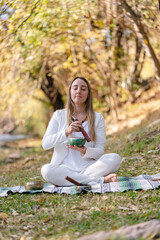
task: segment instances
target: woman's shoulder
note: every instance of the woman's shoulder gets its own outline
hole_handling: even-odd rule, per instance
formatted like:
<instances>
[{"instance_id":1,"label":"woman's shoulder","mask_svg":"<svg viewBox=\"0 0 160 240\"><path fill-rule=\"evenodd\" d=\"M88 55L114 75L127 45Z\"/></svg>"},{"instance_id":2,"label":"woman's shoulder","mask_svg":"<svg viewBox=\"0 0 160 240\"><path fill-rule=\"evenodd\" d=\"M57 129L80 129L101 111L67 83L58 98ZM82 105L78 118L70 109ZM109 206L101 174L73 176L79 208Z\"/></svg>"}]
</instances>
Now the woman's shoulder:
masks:
<instances>
[{"instance_id":1,"label":"woman's shoulder","mask_svg":"<svg viewBox=\"0 0 160 240\"><path fill-rule=\"evenodd\" d=\"M95 124L99 124L100 122L104 122L104 119L103 115L99 112L95 112Z\"/></svg>"},{"instance_id":2,"label":"woman's shoulder","mask_svg":"<svg viewBox=\"0 0 160 240\"><path fill-rule=\"evenodd\" d=\"M52 114L58 117L62 117L66 116L67 111L65 110L67 109L61 109L57 110Z\"/></svg>"},{"instance_id":3,"label":"woman's shoulder","mask_svg":"<svg viewBox=\"0 0 160 240\"><path fill-rule=\"evenodd\" d=\"M65 113L67 112L65 108L63 109L59 109L54 112L59 115L63 114L67 114Z\"/></svg>"},{"instance_id":4,"label":"woman's shoulder","mask_svg":"<svg viewBox=\"0 0 160 240\"><path fill-rule=\"evenodd\" d=\"M95 110L94 114L95 112L95 117L98 118L103 118L103 116L100 112L96 112Z\"/></svg>"}]
</instances>

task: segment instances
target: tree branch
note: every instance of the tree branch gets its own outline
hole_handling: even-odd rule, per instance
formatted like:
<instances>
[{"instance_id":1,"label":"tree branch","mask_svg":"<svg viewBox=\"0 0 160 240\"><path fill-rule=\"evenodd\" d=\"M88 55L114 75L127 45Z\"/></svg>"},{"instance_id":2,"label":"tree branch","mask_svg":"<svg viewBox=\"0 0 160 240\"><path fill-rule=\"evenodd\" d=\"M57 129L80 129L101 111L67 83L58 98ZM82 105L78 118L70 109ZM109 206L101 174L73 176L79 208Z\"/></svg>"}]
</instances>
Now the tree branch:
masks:
<instances>
[{"instance_id":1,"label":"tree branch","mask_svg":"<svg viewBox=\"0 0 160 240\"><path fill-rule=\"evenodd\" d=\"M152 47L147 34L142 23L141 22L139 15L134 12L133 10L128 4L125 0L120 0L121 4L121 6L125 9L127 13L129 13L136 26L137 27L139 32L141 36L141 38L138 33L138 37L142 40L145 45L145 46L148 50L153 61L158 78L160 79L160 63L155 53L153 48Z\"/></svg>"},{"instance_id":2,"label":"tree branch","mask_svg":"<svg viewBox=\"0 0 160 240\"><path fill-rule=\"evenodd\" d=\"M16 34L20 27L26 22L27 22L27 20L31 17L34 12L34 11L37 7L38 3L42 0L38 0L35 5L31 11L30 15L24 20L22 22L17 28L13 34Z\"/></svg>"},{"instance_id":3,"label":"tree branch","mask_svg":"<svg viewBox=\"0 0 160 240\"><path fill-rule=\"evenodd\" d=\"M5 3L6 6L7 4L7 8L5 9L1 12L0 11L0 16L4 14L5 12L6 14L6 12L13 4L13 2L9 3L11 4Z\"/></svg>"},{"instance_id":4,"label":"tree branch","mask_svg":"<svg viewBox=\"0 0 160 240\"><path fill-rule=\"evenodd\" d=\"M42 0L38 0L32 9L31 12L28 17L21 22L21 24L19 24L19 25L15 31L8 35L4 38L0 41L2 41L11 36L11 35L15 35L18 31L20 27L21 29L21 25L22 27L24 23L28 21L27 20L31 17L34 12L34 11L37 7L38 3Z\"/></svg>"}]
</instances>

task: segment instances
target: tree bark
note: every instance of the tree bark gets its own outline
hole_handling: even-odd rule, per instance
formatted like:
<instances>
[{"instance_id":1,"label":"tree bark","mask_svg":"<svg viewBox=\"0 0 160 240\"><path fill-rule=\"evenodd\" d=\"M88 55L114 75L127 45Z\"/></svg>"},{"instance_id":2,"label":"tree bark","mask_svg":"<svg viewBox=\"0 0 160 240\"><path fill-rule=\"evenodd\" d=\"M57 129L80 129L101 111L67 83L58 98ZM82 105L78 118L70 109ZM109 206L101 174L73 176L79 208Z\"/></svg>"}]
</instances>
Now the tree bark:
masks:
<instances>
[{"instance_id":1,"label":"tree bark","mask_svg":"<svg viewBox=\"0 0 160 240\"><path fill-rule=\"evenodd\" d=\"M60 93L56 87L54 85L54 79L52 77L50 72L48 71L46 74L46 76L44 80L41 85L41 87L42 91L43 91L50 101L50 102L53 107L54 111L58 109L62 109L64 107L64 103L63 103L61 94Z\"/></svg>"},{"instance_id":2,"label":"tree bark","mask_svg":"<svg viewBox=\"0 0 160 240\"><path fill-rule=\"evenodd\" d=\"M134 68L132 73L131 86L129 88L131 92L134 90L133 87L134 83L135 83L139 84L140 74L141 72L144 59L143 59L141 64L140 62L140 57L142 49L142 45L141 40L140 42L138 38L136 38L136 51L134 63Z\"/></svg>"},{"instance_id":3,"label":"tree bark","mask_svg":"<svg viewBox=\"0 0 160 240\"><path fill-rule=\"evenodd\" d=\"M117 39L115 51L115 57L116 55L115 62L115 68L118 70L120 70L120 66L119 64L121 61L121 57L124 55L123 50L122 44L123 30L121 26L119 25L121 24L117 24L116 39Z\"/></svg>"},{"instance_id":4,"label":"tree bark","mask_svg":"<svg viewBox=\"0 0 160 240\"><path fill-rule=\"evenodd\" d=\"M149 52L154 64L157 76L160 81L160 63L154 51L154 50L151 45L147 34L142 23L141 22L140 18L139 17L132 9L125 0L120 0L121 4L121 6L125 9L127 13L129 13L136 26L137 27L139 32L141 36L141 38L138 33L138 37L140 37L143 41L148 51Z\"/></svg>"},{"instance_id":5,"label":"tree bark","mask_svg":"<svg viewBox=\"0 0 160 240\"><path fill-rule=\"evenodd\" d=\"M142 45L138 38L136 38L136 51L135 60L135 64L133 73L135 77L139 77L140 76L140 72L138 70L140 56L142 48Z\"/></svg>"}]
</instances>

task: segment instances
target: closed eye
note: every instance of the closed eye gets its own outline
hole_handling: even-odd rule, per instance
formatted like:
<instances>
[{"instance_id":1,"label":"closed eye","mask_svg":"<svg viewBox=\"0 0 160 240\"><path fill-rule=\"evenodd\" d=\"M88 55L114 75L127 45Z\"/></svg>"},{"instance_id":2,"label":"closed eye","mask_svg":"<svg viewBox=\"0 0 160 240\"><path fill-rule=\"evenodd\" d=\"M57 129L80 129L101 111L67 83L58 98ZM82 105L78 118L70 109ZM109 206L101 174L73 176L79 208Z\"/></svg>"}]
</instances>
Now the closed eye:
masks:
<instances>
[{"instance_id":1,"label":"closed eye","mask_svg":"<svg viewBox=\"0 0 160 240\"><path fill-rule=\"evenodd\" d=\"M86 91L87 88L85 87L80 88L83 90L81 91Z\"/></svg>"},{"instance_id":2,"label":"closed eye","mask_svg":"<svg viewBox=\"0 0 160 240\"><path fill-rule=\"evenodd\" d=\"M82 85L81 88L82 91L84 91L88 88L86 86ZM73 90L77 90L78 89L78 85L74 85L73 88Z\"/></svg>"}]
</instances>

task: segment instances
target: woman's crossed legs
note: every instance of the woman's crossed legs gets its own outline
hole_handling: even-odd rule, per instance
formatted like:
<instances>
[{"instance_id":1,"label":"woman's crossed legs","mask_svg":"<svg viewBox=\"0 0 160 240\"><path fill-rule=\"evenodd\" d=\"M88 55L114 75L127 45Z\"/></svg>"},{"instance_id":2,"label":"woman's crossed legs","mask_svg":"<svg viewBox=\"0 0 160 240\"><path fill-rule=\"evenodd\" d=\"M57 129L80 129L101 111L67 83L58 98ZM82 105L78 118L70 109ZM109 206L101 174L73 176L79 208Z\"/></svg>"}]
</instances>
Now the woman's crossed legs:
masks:
<instances>
[{"instance_id":1,"label":"woman's crossed legs","mask_svg":"<svg viewBox=\"0 0 160 240\"><path fill-rule=\"evenodd\" d=\"M62 166L55 167L51 162L51 164L47 164L42 167L41 172L43 177L46 181L56 185L59 186L69 186L73 185L73 184L66 180L66 176L68 176L80 183L84 185L91 184L89 185L100 183L113 182L117 181L117 176L113 173L115 172L119 169L120 165L121 159L119 155L114 153L107 153L109 154L104 154L103 156L90 166L80 173L78 172L73 171L66 167Z\"/></svg>"}]
</instances>

